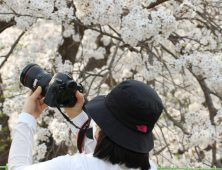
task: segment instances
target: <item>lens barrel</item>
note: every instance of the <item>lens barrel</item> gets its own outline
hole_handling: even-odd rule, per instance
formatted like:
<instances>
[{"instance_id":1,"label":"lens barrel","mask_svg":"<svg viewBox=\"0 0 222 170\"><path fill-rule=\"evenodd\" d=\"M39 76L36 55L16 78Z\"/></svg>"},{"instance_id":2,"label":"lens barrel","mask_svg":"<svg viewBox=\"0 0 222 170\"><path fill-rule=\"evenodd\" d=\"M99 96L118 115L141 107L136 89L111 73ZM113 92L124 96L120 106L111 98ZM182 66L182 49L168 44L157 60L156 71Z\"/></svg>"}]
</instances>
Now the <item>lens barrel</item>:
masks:
<instances>
[{"instance_id":1,"label":"lens barrel","mask_svg":"<svg viewBox=\"0 0 222 170\"><path fill-rule=\"evenodd\" d=\"M30 63L32 64L28 64L23 70L20 76L20 82L25 86L29 88L34 91L35 91L38 86L40 86L42 87L42 91L41 95L44 96L45 96L46 93L48 88L48 84L52 78L52 75L49 74L44 70L36 64Z\"/></svg>"}]
</instances>

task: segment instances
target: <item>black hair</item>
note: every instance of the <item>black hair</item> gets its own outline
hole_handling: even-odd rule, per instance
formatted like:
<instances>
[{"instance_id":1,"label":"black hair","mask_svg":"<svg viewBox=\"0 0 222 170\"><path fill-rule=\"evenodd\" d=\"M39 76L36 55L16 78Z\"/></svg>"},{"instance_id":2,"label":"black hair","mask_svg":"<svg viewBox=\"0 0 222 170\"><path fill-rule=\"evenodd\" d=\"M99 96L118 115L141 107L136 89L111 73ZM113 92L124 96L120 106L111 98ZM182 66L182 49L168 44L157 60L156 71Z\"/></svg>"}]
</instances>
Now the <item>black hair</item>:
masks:
<instances>
[{"instance_id":1,"label":"black hair","mask_svg":"<svg viewBox=\"0 0 222 170\"><path fill-rule=\"evenodd\" d=\"M112 141L101 129L98 136L98 140L93 156L98 158L101 159L106 160L112 163L113 164L125 164L126 167L131 168L139 168L142 170L146 170L150 169L149 158L149 153L141 153L133 151L132 151L121 146Z\"/></svg>"}]
</instances>

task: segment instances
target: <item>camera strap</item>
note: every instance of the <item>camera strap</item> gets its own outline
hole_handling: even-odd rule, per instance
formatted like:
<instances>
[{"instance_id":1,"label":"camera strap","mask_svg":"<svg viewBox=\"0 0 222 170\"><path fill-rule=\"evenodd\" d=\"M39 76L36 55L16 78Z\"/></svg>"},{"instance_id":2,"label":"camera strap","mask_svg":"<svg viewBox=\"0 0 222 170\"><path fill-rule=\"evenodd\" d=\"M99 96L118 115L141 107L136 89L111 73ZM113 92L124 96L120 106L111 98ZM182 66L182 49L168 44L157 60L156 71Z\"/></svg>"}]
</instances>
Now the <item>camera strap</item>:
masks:
<instances>
[{"instance_id":1,"label":"camera strap","mask_svg":"<svg viewBox=\"0 0 222 170\"><path fill-rule=\"evenodd\" d=\"M69 117L64 114L61 110L57 102L56 101L56 106L57 108L65 119L76 128L80 130L79 131L77 139L77 147L80 153L82 153L82 149L85 136L87 136L87 138L92 139L93 139L93 130L92 128L88 128L90 124L91 118L88 114L87 114L89 118L82 126L81 128L76 125L71 121ZM85 103L84 102L83 109L85 112L86 113Z\"/></svg>"}]
</instances>

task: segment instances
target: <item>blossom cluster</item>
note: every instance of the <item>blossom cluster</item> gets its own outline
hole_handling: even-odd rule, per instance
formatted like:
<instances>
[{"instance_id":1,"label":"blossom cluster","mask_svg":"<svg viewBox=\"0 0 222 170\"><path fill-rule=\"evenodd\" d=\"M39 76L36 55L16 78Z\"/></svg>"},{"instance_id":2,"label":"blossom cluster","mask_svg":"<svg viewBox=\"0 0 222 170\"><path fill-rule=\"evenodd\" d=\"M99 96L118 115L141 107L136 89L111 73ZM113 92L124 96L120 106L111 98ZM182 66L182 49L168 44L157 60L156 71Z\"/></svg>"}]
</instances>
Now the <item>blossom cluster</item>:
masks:
<instances>
[{"instance_id":1,"label":"blossom cluster","mask_svg":"<svg viewBox=\"0 0 222 170\"><path fill-rule=\"evenodd\" d=\"M4 103L3 104L3 113L9 116L11 116L9 115L13 112L17 112L17 113L21 112L22 109L24 104L25 98L21 96L17 96L12 99L6 99Z\"/></svg>"},{"instance_id":2,"label":"blossom cluster","mask_svg":"<svg viewBox=\"0 0 222 170\"><path fill-rule=\"evenodd\" d=\"M214 121L217 126L216 127L217 132L219 136L222 136L222 109L221 109L219 110L218 110L217 114L214 118Z\"/></svg>"},{"instance_id":3,"label":"blossom cluster","mask_svg":"<svg viewBox=\"0 0 222 170\"><path fill-rule=\"evenodd\" d=\"M192 146L204 145L206 146L213 143L213 141L217 140L218 138L215 128L211 123L208 117L208 115L206 111L204 112L204 110L201 110L201 114L197 112L188 112L185 116L186 126L190 128L191 130L192 136L188 139L188 143ZM204 113L206 114L204 116L203 112Z\"/></svg>"},{"instance_id":4,"label":"blossom cluster","mask_svg":"<svg viewBox=\"0 0 222 170\"><path fill-rule=\"evenodd\" d=\"M42 141L49 142L49 138L51 134L49 130L50 129L39 127L37 130L37 138L38 140L44 142Z\"/></svg>"},{"instance_id":5,"label":"blossom cluster","mask_svg":"<svg viewBox=\"0 0 222 170\"><path fill-rule=\"evenodd\" d=\"M178 17L184 17L193 18L196 14L196 7L190 3L184 3L182 4L175 9L175 16Z\"/></svg>"},{"instance_id":6,"label":"blossom cluster","mask_svg":"<svg viewBox=\"0 0 222 170\"><path fill-rule=\"evenodd\" d=\"M61 24L64 20L65 22L69 22L74 18L73 13L74 15L74 11L73 7L68 8L67 3L67 1L62 0L58 0L54 2L53 0L41 0L37 2L38 1L32 0L28 1L24 0L2 0L4 1L0 4L1 10L0 18L2 20L8 21L12 18L14 17L17 27L23 30L28 30L39 18L50 19L54 21L56 23ZM67 24L64 23L65 29L69 29L68 28ZM71 26L72 31L73 30L73 26ZM55 12L55 8L57 9Z\"/></svg>"},{"instance_id":7,"label":"blossom cluster","mask_svg":"<svg viewBox=\"0 0 222 170\"><path fill-rule=\"evenodd\" d=\"M10 14L6 15L7 13L11 13L12 11L8 5L6 3L2 2L1 1L0 8L1 8L1 12L0 13L4 13L2 14L0 14L0 20L3 21L9 22L9 21L15 16L11 14L10 16Z\"/></svg>"},{"instance_id":8,"label":"blossom cluster","mask_svg":"<svg viewBox=\"0 0 222 170\"><path fill-rule=\"evenodd\" d=\"M128 15L123 17L122 22L121 34L123 39L125 43L129 44L132 46L136 46L140 41L147 42L154 42L154 44L157 44L163 40L168 38L171 32L175 30L177 27L177 22L173 16L171 15L168 16L165 11L161 10L149 12L147 9L143 9L141 6L137 6L132 9Z\"/></svg>"},{"instance_id":9,"label":"blossom cluster","mask_svg":"<svg viewBox=\"0 0 222 170\"><path fill-rule=\"evenodd\" d=\"M203 44L203 45L207 47L207 49L213 50L214 49L217 47L217 43L216 40L213 39L212 36L206 36L204 37L199 41Z\"/></svg>"},{"instance_id":10,"label":"blossom cluster","mask_svg":"<svg viewBox=\"0 0 222 170\"><path fill-rule=\"evenodd\" d=\"M124 1L122 0L105 0L107 1L101 0L75 0L74 3L74 4L76 7L77 8L76 15L83 23L87 25L91 25L91 23L96 24L104 25L108 25L119 26L120 24L120 17L122 13L122 9Z\"/></svg>"},{"instance_id":11,"label":"blossom cluster","mask_svg":"<svg viewBox=\"0 0 222 170\"><path fill-rule=\"evenodd\" d=\"M39 160L43 159L44 157L45 159L45 155L47 151L47 147L45 143L41 143L43 144L38 145L36 149L36 156L37 154L36 158Z\"/></svg>"},{"instance_id":12,"label":"blossom cluster","mask_svg":"<svg viewBox=\"0 0 222 170\"><path fill-rule=\"evenodd\" d=\"M67 123L66 123L62 121L62 122L57 119L53 119L53 120L49 125L49 129L52 134L53 138L56 142L57 146L58 145L62 142L64 141L66 144L68 146L73 143L70 142L70 135L69 133L70 129Z\"/></svg>"},{"instance_id":13,"label":"blossom cluster","mask_svg":"<svg viewBox=\"0 0 222 170\"><path fill-rule=\"evenodd\" d=\"M220 89L221 83L222 83L221 70L222 72L221 68L222 60L221 62L222 54L220 53L214 54L207 52L203 53L199 52L195 52L192 54L186 54L182 56L178 59L171 59L168 61L168 65L170 69L171 68L175 69L175 71L179 71L184 67L191 68L193 72L197 75L202 75L204 79L205 78L206 78L209 85L215 89Z\"/></svg>"}]
</instances>

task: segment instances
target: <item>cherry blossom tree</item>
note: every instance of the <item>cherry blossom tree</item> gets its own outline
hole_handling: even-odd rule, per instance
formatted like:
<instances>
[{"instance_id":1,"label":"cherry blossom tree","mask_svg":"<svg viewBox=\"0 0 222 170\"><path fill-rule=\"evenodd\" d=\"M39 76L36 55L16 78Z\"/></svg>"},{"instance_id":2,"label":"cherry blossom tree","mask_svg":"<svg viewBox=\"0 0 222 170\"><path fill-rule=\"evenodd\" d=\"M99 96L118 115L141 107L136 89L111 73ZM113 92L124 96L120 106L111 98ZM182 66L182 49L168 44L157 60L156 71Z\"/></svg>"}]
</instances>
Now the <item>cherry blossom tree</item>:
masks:
<instances>
[{"instance_id":1,"label":"cherry blossom tree","mask_svg":"<svg viewBox=\"0 0 222 170\"><path fill-rule=\"evenodd\" d=\"M0 0L0 66L1 100L0 106L1 110L0 119L1 129L0 134L1 138L0 149L2 164L6 162L11 139L9 132L13 127L23 106L25 98L29 90L20 83L20 73L27 64L36 63L49 73L53 75L57 72L71 73L75 81L83 84L85 90L84 95L89 100L98 95L108 94L113 87L123 80L132 79L143 81L155 89L162 99L164 106L163 114L154 129L155 146L149 157L158 165L169 166L173 164L182 167L189 165L199 167L221 166L222 160L222 111L221 107L222 61L222 2L218 0L78 0ZM38 120L38 125L33 154L34 162L44 161L60 155L76 153L76 136L72 133L68 124L55 108L47 108Z\"/></svg>"}]
</instances>

